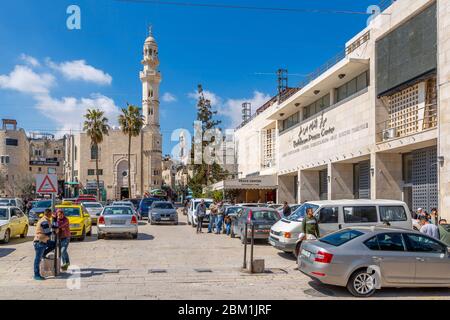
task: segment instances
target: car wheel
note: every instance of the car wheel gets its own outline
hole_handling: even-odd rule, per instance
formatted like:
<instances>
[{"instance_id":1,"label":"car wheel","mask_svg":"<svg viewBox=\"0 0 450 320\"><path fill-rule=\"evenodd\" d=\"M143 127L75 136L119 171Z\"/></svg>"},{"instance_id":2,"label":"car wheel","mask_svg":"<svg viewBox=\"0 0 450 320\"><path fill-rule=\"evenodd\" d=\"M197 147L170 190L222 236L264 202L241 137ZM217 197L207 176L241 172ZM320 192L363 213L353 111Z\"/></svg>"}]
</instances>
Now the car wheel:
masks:
<instances>
[{"instance_id":1,"label":"car wheel","mask_svg":"<svg viewBox=\"0 0 450 320\"><path fill-rule=\"evenodd\" d=\"M5 232L4 237L5 238L1 241L6 244L9 243L10 239L10 229L7 229Z\"/></svg>"},{"instance_id":2,"label":"car wheel","mask_svg":"<svg viewBox=\"0 0 450 320\"><path fill-rule=\"evenodd\" d=\"M368 273L366 268L355 271L348 281L347 287L348 291L355 297L368 297L374 294L376 289L375 286L375 280L372 274Z\"/></svg>"},{"instance_id":3,"label":"car wheel","mask_svg":"<svg viewBox=\"0 0 450 320\"><path fill-rule=\"evenodd\" d=\"M24 237L25 239L28 234L28 226L25 226L25 229L24 227L23 232L20 236L23 240Z\"/></svg>"},{"instance_id":4,"label":"car wheel","mask_svg":"<svg viewBox=\"0 0 450 320\"><path fill-rule=\"evenodd\" d=\"M92 225L88 233L87 232L87 236L91 236L92 234Z\"/></svg>"},{"instance_id":5,"label":"car wheel","mask_svg":"<svg viewBox=\"0 0 450 320\"><path fill-rule=\"evenodd\" d=\"M139 238L138 237L138 234L132 234L132 238L135 239Z\"/></svg>"},{"instance_id":6,"label":"car wheel","mask_svg":"<svg viewBox=\"0 0 450 320\"><path fill-rule=\"evenodd\" d=\"M104 239L104 235L100 233L97 234L97 239L99 240Z\"/></svg>"},{"instance_id":7,"label":"car wheel","mask_svg":"<svg viewBox=\"0 0 450 320\"><path fill-rule=\"evenodd\" d=\"M82 233L82 234L80 238L79 239L80 241L84 241L86 237L86 231L84 227Z\"/></svg>"}]
</instances>

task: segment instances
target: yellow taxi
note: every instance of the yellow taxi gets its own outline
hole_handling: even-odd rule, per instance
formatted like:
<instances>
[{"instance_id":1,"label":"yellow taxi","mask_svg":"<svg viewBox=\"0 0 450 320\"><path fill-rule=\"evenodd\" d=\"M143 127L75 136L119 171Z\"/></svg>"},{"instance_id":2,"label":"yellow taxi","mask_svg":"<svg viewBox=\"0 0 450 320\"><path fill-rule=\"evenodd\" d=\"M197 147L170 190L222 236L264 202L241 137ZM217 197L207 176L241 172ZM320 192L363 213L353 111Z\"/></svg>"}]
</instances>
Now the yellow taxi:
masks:
<instances>
[{"instance_id":1,"label":"yellow taxi","mask_svg":"<svg viewBox=\"0 0 450 320\"><path fill-rule=\"evenodd\" d=\"M71 238L76 238L82 241L85 239L86 235L91 236L92 230L91 217L82 204L74 204L70 202L63 202L62 204L55 206L56 210L60 209L63 210L65 216L69 219L70 225Z\"/></svg>"}]
</instances>

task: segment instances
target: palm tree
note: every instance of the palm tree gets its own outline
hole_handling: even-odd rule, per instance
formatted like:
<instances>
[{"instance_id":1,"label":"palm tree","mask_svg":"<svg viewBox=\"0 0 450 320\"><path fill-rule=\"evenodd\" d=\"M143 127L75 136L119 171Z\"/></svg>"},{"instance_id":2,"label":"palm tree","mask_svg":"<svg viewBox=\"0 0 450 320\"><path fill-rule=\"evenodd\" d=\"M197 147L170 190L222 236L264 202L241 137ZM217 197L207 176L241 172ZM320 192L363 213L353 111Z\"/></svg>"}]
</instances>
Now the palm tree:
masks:
<instances>
[{"instance_id":1,"label":"palm tree","mask_svg":"<svg viewBox=\"0 0 450 320\"><path fill-rule=\"evenodd\" d=\"M84 130L90 138L91 142L91 148L93 148L95 153L96 172L97 186L97 198L100 202L100 196L99 173L98 165L99 157L99 150L98 146L103 142L104 136L109 134L109 130L108 119L104 116L104 112L98 109L88 109L86 114L84 116L86 119L84 123Z\"/></svg>"},{"instance_id":2,"label":"palm tree","mask_svg":"<svg viewBox=\"0 0 450 320\"><path fill-rule=\"evenodd\" d=\"M131 152L131 147L132 137L136 137L140 135L142 128L144 124L144 119L140 112L139 108L133 105L127 104L127 108L122 108L122 113L119 117L118 121L122 131L126 135L128 135L128 184L129 196L131 199L131 158L130 160Z\"/></svg>"}]
</instances>

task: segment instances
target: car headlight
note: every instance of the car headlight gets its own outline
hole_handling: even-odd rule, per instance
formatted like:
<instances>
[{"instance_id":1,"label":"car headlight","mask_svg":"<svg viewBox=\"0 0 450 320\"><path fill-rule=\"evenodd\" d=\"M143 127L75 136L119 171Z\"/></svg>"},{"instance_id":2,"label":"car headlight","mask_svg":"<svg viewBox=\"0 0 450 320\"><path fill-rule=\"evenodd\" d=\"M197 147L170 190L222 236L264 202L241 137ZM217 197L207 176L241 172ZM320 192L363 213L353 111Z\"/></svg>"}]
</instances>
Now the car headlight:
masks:
<instances>
[{"instance_id":1,"label":"car headlight","mask_svg":"<svg viewBox=\"0 0 450 320\"><path fill-rule=\"evenodd\" d=\"M81 226L81 224L70 224L70 228L80 228Z\"/></svg>"}]
</instances>

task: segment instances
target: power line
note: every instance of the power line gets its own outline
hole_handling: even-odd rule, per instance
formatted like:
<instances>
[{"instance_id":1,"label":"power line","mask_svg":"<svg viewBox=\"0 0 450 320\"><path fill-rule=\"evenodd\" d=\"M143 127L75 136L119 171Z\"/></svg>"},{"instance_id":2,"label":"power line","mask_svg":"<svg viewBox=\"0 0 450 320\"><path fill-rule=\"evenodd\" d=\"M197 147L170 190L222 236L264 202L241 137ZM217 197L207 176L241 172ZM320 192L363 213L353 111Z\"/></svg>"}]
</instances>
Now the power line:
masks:
<instances>
[{"instance_id":1,"label":"power line","mask_svg":"<svg viewBox=\"0 0 450 320\"><path fill-rule=\"evenodd\" d=\"M151 0L113 0L117 2L130 3L137 3L159 5L190 7L218 8L223 9L231 9L261 11L283 12L300 13L311 13L334 14L341 14L364 15L368 15L372 14L365 11L342 10L328 9L318 9L296 8L271 7L249 6L233 4L209 4L205 3L183 2L173 1Z\"/></svg>"}]
</instances>

